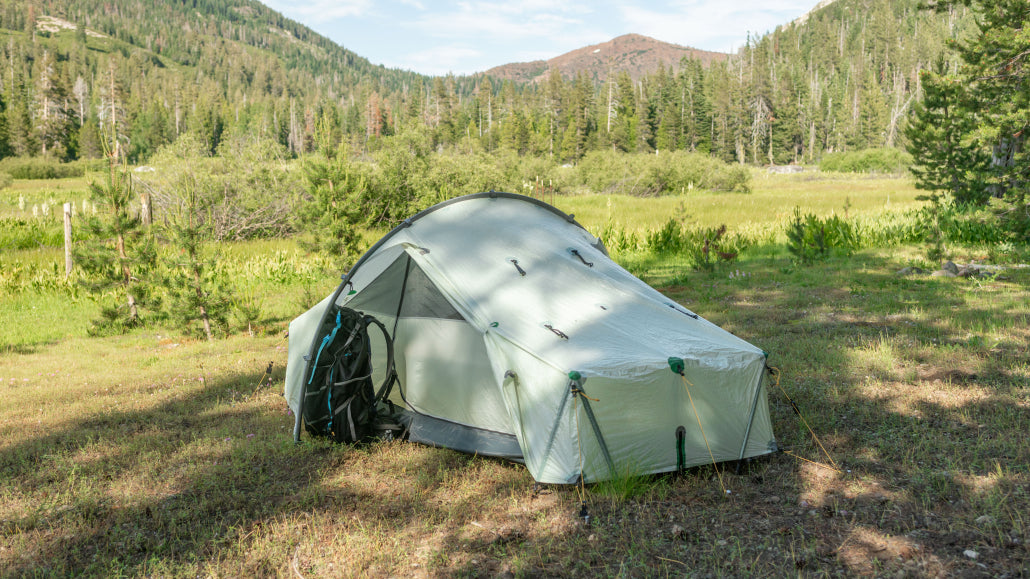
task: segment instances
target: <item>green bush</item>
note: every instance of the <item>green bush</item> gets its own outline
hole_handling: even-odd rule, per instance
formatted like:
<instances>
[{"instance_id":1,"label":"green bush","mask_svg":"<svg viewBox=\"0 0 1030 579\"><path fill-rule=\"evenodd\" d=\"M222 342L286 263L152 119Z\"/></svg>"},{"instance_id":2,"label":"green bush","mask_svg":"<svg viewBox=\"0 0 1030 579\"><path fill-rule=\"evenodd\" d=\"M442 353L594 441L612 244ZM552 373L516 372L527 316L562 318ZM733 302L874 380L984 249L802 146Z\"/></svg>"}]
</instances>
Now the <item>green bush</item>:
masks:
<instances>
[{"instance_id":1,"label":"green bush","mask_svg":"<svg viewBox=\"0 0 1030 579\"><path fill-rule=\"evenodd\" d=\"M734 191L749 192L750 173L744 166L732 165L706 155L677 151L657 155L620 153L611 151L597 151L587 154L566 179L572 185L582 186L596 193L653 196L685 193L696 188L715 191Z\"/></svg>"},{"instance_id":2,"label":"green bush","mask_svg":"<svg viewBox=\"0 0 1030 579\"><path fill-rule=\"evenodd\" d=\"M825 172L901 174L906 172L913 162L913 157L908 153L899 149L888 148L868 149L851 152L830 153L823 156L819 164L820 170Z\"/></svg>"},{"instance_id":3,"label":"green bush","mask_svg":"<svg viewBox=\"0 0 1030 579\"><path fill-rule=\"evenodd\" d=\"M66 163L62 163L54 159L42 158L30 158L8 157L0 161L0 172L6 173L15 179L26 179L30 180L47 179L55 179L81 177L88 171L103 170L107 164L102 160L83 160Z\"/></svg>"},{"instance_id":4,"label":"green bush","mask_svg":"<svg viewBox=\"0 0 1030 579\"><path fill-rule=\"evenodd\" d=\"M31 249L43 247L62 247L64 243L63 221L59 218L44 219L38 218L0 217L0 251ZM85 233L81 228L74 228L74 241L84 239Z\"/></svg>"},{"instance_id":5,"label":"green bush","mask_svg":"<svg viewBox=\"0 0 1030 579\"><path fill-rule=\"evenodd\" d=\"M733 261L744 251L756 245L757 240L741 233L729 233L725 224L718 227L687 227L674 218L670 218L664 225L645 234L645 248L652 253L658 255L678 254L687 256L695 269L709 271L713 269L717 263Z\"/></svg>"},{"instance_id":6,"label":"green bush","mask_svg":"<svg viewBox=\"0 0 1030 579\"><path fill-rule=\"evenodd\" d=\"M13 183L13 177L8 173L0 172L0 189L8 187Z\"/></svg>"},{"instance_id":7,"label":"green bush","mask_svg":"<svg viewBox=\"0 0 1030 579\"><path fill-rule=\"evenodd\" d=\"M834 214L824 219L810 213L802 215L799 207L795 207L793 217L787 227L788 249L796 263L807 263L828 257L831 253L850 255L860 247L861 241L859 230L849 219Z\"/></svg>"}]
</instances>

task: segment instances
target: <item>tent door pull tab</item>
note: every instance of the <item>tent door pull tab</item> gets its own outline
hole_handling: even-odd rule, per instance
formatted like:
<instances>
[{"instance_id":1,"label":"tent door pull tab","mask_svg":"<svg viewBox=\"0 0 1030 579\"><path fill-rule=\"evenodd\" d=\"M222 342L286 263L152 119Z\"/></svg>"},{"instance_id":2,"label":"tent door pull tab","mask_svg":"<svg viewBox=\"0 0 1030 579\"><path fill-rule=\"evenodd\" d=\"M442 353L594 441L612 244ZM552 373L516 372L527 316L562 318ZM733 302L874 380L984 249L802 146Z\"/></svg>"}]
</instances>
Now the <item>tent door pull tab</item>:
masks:
<instances>
[{"instance_id":1,"label":"tent door pull tab","mask_svg":"<svg viewBox=\"0 0 1030 579\"><path fill-rule=\"evenodd\" d=\"M594 266L593 262L589 262L585 260L585 259L580 253L577 249L573 248L569 250L571 254L576 257L585 265L589 267L593 267Z\"/></svg>"},{"instance_id":2,"label":"tent door pull tab","mask_svg":"<svg viewBox=\"0 0 1030 579\"><path fill-rule=\"evenodd\" d=\"M526 276L526 272L519 264L517 259L512 259L508 260L514 265L521 277L522 276Z\"/></svg>"},{"instance_id":3,"label":"tent door pull tab","mask_svg":"<svg viewBox=\"0 0 1030 579\"><path fill-rule=\"evenodd\" d=\"M545 324L544 327L548 329L562 339L569 340L569 336L560 330L554 327L550 324Z\"/></svg>"}]
</instances>

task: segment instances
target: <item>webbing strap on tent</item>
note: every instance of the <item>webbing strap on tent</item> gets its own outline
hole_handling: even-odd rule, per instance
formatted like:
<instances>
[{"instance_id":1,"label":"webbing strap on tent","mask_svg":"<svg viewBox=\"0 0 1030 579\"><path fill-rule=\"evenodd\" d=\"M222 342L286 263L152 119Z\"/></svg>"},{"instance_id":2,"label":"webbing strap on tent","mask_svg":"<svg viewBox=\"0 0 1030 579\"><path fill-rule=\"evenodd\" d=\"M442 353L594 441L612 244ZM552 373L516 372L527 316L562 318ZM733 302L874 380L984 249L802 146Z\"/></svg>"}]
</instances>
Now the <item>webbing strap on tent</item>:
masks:
<instances>
[{"instance_id":1,"label":"webbing strap on tent","mask_svg":"<svg viewBox=\"0 0 1030 579\"><path fill-rule=\"evenodd\" d=\"M683 473L686 467L685 448L685 440L686 430L684 426L680 425L677 428L675 432L676 440L677 462L677 470L679 473Z\"/></svg>"}]
</instances>

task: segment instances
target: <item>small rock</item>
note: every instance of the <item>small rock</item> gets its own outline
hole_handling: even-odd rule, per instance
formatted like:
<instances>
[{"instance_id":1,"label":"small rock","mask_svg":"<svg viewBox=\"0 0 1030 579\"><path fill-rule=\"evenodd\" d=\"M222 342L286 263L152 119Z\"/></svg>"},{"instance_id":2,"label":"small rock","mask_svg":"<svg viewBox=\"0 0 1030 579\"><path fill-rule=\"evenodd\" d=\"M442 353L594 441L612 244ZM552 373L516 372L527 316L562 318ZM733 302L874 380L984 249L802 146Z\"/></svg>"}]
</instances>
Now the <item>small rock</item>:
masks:
<instances>
[{"instance_id":1,"label":"small rock","mask_svg":"<svg viewBox=\"0 0 1030 579\"><path fill-rule=\"evenodd\" d=\"M775 495L771 495L764 498L764 502L769 503L776 503L780 502L781 498Z\"/></svg>"},{"instance_id":2,"label":"small rock","mask_svg":"<svg viewBox=\"0 0 1030 579\"><path fill-rule=\"evenodd\" d=\"M906 267L897 271L895 275L902 276L915 275L919 275L925 273L921 268L917 267Z\"/></svg>"},{"instance_id":3,"label":"small rock","mask_svg":"<svg viewBox=\"0 0 1030 579\"><path fill-rule=\"evenodd\" d=\"M979 554L978 552L971 550L966 550L962 553L968 558L974 560L978 558Z\"/></svg>"},{"instance_id":4,"label":"small rock","mask_svg":"<svg viewBox=\"0 0 1030 579\"><path fill-rule=\"evenodd\" d=\"M721 539L717 541L717 545L722 546L723 546L727 545L727 541Z\"/></svg>"},{"instance_id":5,"label":"small rock","mask_svg":"<svg viewBox=\"0 0 1030 579\"><path fill-rule=\"evenodd\" d=\"M977 277L981 276L979 270L970 266L964 266L959 269L956 275L963 278Z\"/></svg>"},{"instance_id":6,"label":"small rock","mask_svg":"<svg viewBox=\"0 0 1030 579\"><path fill-rule=\"evenodd\" d=\"M983 515L974 520L978 525L987 525L993 523L995 519L989 515Z\"/></svg>"},{"instance_id":7,"label":"small rock","mask_svg":"<svg viewBox=\"0 0 1030 579\"><path fill-rule=\"evenodd\" d=\"M675 538L681 538L679 539L685 538L686 534L686 530L682 527L678 525L673 525L671 529L670 534Z\"/></svg>"},{"instance_id":8,"label":"small rock","mask_svg":"<svg viewBox=\"0 0 1030 579\"><path fill-rule=\"evenodd\" d=\"M806 500L802 500L799 504L800 507L805 508L809 507L810 505L810 503Z\"/></svg>"},{"instance_id":9,"label":"small rock","mask_svg":"<svg viewBox=\"0 0 1030 579\"><path fill-rule=\"evenodd\" d=\"M942 269L931 273L931 277L947 277L952 278L957 277L956 273Z\"/></svg>"},{"instance_id":10,"label":"small rock","mask_svg":"<svg viewBox=\"0 0 1030 579\"><path fill-rule=\"evenodd\" d=\"M589 543L590 542L596 542L597 538L596 534L590 534L587 539ZM674 529L676 528L675 526Z\"/></svg>"},{"instance_id":11,"label":"small rock","mask_svg":"<svg viewBox=\"0 0 1030 579\"><path fill-rule=\"evenodd\" d=\"M941 267L941 270L949 272L957 275L959 270L958 266L952 261L948 260L943 263Z\"/></svg>"}]
</instances>

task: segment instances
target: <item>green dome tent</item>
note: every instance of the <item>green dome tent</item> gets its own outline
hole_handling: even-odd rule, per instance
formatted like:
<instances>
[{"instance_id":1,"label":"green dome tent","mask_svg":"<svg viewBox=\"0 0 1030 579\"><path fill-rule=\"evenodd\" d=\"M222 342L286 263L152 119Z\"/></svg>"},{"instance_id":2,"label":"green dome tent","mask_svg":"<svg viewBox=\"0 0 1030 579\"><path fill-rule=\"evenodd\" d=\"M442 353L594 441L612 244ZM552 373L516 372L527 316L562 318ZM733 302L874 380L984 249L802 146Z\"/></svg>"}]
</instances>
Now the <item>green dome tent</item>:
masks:
<instances>
[{"instance_id":1,"label":"green dome tent","mask_svg":"<svg viewBox=\"0 0 1030 579\"><path fill-rule=\"evenodd\" d=\"M656 473L718 461L738 460L774 452L777 448L768 411L764 352L671 301L612 261L601 243L571 217L537 200L512 194L489 192L452 199L414 215L384 237L357 262L334 293L291 323L285 397L296 416L295 437L299 439L304 409L323 344L341 307L375 317L383 331L368 331L374 383L389 382L388 372L395 371L396 383L388 398L412 441L524 462L535 480L546 484L604 480L619 472Z\"/></svg>"}]
</instances>

